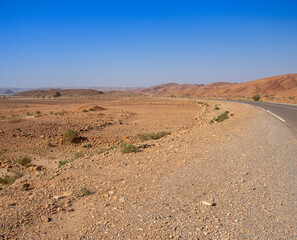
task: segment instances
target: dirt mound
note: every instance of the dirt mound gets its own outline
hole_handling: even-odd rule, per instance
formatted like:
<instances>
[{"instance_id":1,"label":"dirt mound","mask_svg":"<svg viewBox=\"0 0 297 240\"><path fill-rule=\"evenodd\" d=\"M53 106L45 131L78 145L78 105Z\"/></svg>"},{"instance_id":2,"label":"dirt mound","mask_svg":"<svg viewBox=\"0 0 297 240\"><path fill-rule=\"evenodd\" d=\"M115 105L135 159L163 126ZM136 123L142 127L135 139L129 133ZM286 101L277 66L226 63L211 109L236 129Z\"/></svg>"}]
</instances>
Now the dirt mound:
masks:
<instances>
[{"instance_id":1,"label":"dirt mound","mask_svg":"<svg viewBox=\"0 0 297 240\"><path fill-rule=\"evenodd\" d=\"M85 97L92 96L98 96L104 94L103 92L91 89L48 89L46 90L33 90L22 92L15 94L15 96L26 97L61 97L59 96L66 97L74 97L87 96Z\"/></svg>"},{"instance_id":2,"label":"dirt mound","mask_svg":"<svg viewBox=\"0 0 297 240\"><path fill-rule=\"evenodd\" d=\"M83 106L77 109L79 111L85 110L90 111L99 111L108 110L105 108L101 107L97 105L93 105L95 106Z\"/></svg>"}]
</instances>

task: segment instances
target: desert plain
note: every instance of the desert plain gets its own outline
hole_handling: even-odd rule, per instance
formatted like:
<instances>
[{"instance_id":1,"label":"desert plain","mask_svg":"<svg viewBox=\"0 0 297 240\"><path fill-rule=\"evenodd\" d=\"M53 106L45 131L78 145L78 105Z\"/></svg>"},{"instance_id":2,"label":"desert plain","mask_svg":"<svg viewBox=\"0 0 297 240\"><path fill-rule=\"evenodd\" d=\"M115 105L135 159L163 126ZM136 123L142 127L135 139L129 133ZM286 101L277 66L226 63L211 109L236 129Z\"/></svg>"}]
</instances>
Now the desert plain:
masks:
<instances>
[{"instance_id":1,"label":"desert plain","mask_svg":"<svg viewBox=\"0 0 297 240\"><path fill-rule=\"evenodd\" d=\"M296 237L295 199L292 193L296 183L286 184L294 178L286 171L292 167L297 154L297 141L287 128L259 109L239 103L192 99L104 94L96 97L33 98L11 97L0 99L0 151L1 155L0 170L0 238L5 239L269 239L292 239ZM76 133L73 139L68 139L66 133L70 130ZM286 156L285 164L279 160Z\"/></svg>"}]
</instances>

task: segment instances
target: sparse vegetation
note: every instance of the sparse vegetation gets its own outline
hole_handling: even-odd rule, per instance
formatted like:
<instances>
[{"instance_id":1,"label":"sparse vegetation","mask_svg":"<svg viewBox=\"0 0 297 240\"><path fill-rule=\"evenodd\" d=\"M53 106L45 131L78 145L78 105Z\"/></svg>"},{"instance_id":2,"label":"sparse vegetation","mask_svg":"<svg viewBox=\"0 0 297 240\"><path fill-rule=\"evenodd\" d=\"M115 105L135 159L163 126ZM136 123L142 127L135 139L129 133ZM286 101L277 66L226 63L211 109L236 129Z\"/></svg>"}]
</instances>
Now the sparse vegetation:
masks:
<instances>
[{"instance_id":1,"label":"sparse vegetation","mask_svg":"<svg viewBox=\"0 0 297 240\"><path fill-rule=\"evenodd\" d=\"M216 110L220 110L220 107L217 106L213 109Z\"/></svg>"},{"instance_id":2,"label":"sparse vegetation","mask_svg":"<svg viewBox=\"0 0 297 240\"><path fill-rule=\"evenodd\" d=\"M169 135L172 133L163 131L162 132L154 133L148 133L138 134L137 136L141 141L156 140L161 138L167 135Z\"/></svg>"},{"instance_id":3,"label":"sparse vegetation","mask_svg":"<svg viewBox=\"0 0 297 240\"><path fill-rule=\"evenodd\" d=\"M82 112L88 112L88 110L87 109L83 109Z\"/></svg>"},{"instance_id":4,"label":"sparse vegetation","mask_svg":"<svg viewBox=\"0 0 297 240\"><path fill-rule=\"evenodd\" d=\"M69 161L63 160L65 161L61 160L63 161L59 161L59 167L66 165Z\"/></svg>"},{"instance_id":5,"label":"sparse vegetation","mask_svg":"<svg viewBox=\"0 0 297 240\"><path fill-rule=\"evenodd\" d=\"M60 97L62 95L58 92L57 92L52 96L55 98Z\"/></svg>"},{"instance_id":6,"label":"sparse vegetation","mask_svg":"<svg viewBox=\"0 0 297 240\"><path fill-rule=\"evenodd\" d=\"M13 173L13 175L5 175L4 177L0 177L0 184L6 184L10 185L14 183L17 179L22 177L23 175L23 174L17 171L12 171Z\"/></svg>"},{"instance_id":7,"label":"sparse vegetation","mask_svg":"<svg viewBox=\"0 0 297 240\"><path fill-rule=\"evenodd\" d=\"M75 141L76 140L78 136L78 132L76 130L72 129L67 129L63 136L63 140L67 142L71 142L70 143Z\"/></svg>"},{"instance_id":8,"label":"sparse vegetation","mask_svg":"<svg viewBox=\"0 0 297 240\"><path fill-rule=\"evenodd\" d=\"M87 148L91 148L93 146L89 143L86 143L82 145L82 147Z\"/></svg>"},{"instance_id":9,"label":"sparse vegetation","mask_svg":"<svg viewBox=\"0 0 297 240\"><path fill-rule=\"evenodd\" d=\"M41 111L36 111L36 114L41 114Z\"/></svg>"},{"instance_id":10,"label":"sparse vegetation","mask_svg":"<svg viewBox=\"0 0 297 240\"><path fill-rule=\"evenodd\" d=\"M218 117L214 120L218 122L223 122L225 120L229 118L228 113L230 112L226 111L225 112L218 116L216 116Z\"/></svg>"},{"instance_id":11,"label":"sparse vegetation","mask_svg":"<svg viewBox=\"0 0 297 240\"><path fill-rule=\"evenodd\" d=\"M124 146L121 151L121 152L125 154L126 153L135 153L139 151L139 148L131 144L127 144L129 145Z\"/></svg>"},{"instance_id":12,"label":"sparse vegetation","mask_svg":"<svg viewBox=\"0 0 297 240\"><path fill-rule=\"evenodd\" d=\"M261 98L262 97L258 94L255 95L251 98L255 101L259 101Z\"/></svg>"},{"instance_id":13,"label":"sparse vegetation","mask_svg":"<svg viewBox=\"0 0 297 240\"><path fill-rule=\"evenodd\" d=\"M25 156L23 157L21 157L16 160L17 163L23 166L24 166L28 165L31 161L31 159L29 157Z\"/></svg>"},{"instance_id":14,"label":"sparse vegetation","mask_svg":"<svg viewBox=\"0 0 297 240\"><path fill-rule=\"evenodd\" d=\"M76 152L74 155L76 160L77 159L80 158L84 156L84 154L80 152Z\"/></svg>"},{"instance_id":15,"label":"sparse vegetation","mask_svg":"<svg viewBox=\"0 0 297 240\"><path fill-rule=\"evenodd\" d=\"M109 148L102 148L98 151L96 152L99 154L101 154L107 151L112 150L119 147L116 146L113 146ZM125 147L127 145L125 144L126 145L121 145L121 147Z\"/></svg>"},{"instance_id":16,"label":"sparse vegetation","mask_svg":"<svg viewBox=\"0 0 297 240\"><path fill-rule=\"evenodd\" d=\"M55 145L50 142L52 141L48 140L47 142L47 146L50 147L55 147Z\"/></svg>"},{"instance_id":17,"label":"sparse vegetation","mask_svg":"<svg viewBox=\"0 0 297 240\"><path fill-rule=\"evenodd\" d=\"M91 191L84 186L84 187L81 188L80 191L82 195L83 196L87 196L91 194Z\"/></svg>"}]
</instances>

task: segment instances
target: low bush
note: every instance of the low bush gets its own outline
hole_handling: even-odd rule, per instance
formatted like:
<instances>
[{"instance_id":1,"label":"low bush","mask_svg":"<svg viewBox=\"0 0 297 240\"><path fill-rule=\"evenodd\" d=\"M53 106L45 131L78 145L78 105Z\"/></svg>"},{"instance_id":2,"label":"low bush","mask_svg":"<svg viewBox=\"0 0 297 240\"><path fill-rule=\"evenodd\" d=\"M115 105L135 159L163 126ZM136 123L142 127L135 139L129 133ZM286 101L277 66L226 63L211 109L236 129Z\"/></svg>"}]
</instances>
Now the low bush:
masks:
<instances>
[{"instance_id":1,"label":"low bush","mask_svg":"<svg viewBox=\"0 0 297 240\"><path fill-rule=\"evenodd\" d=\"M214 120L218 122L222 122L230 117L228 115L229 112L227 111L218 116L216 116L218 117Z\"/></svg>"},{"instance_id":2,"label":"low bush","mask_svg":"<svg viewBox=\"0 0 297 240\"><path fill-rule=\"evenodd\" d=\"M124 146L121 151L123 153L134 153L138 152L139 149L137 149L139 148L131 144L127 144L129 145Z\"/></svg>"},{"instance_id":3,"label":"low bush","mask_svg":"<svg viewBox=\"0 0 297 240\"><path fill-rule=\"evenodd\" d=\"M24 175L21 173L16 171L12 171L13 173L13 175L5 175L4 177L0 177L0 184L5 184L10 185L14 183L17 179L22 177Z\"/></svg>"},{"instance_id":4,"label":"low bush","mask_svg":"<svg viewBox=\"0 0 297 240\"><path fill-rule=\"evenodd\" d=\"M59 167L60 167L65 165L69 162L65 160L63 161L59 161Z\"/></svg>"},{"instance_id":5,"label":"low bush","mask_svg":"<svg viewBox=\"0 0 297 240\"><path fill-rule=\"evenodd\" d=\"M85 187L82 187L80 190L80 191L82 195L83 196L87 196L91 194L91 191Z\"/></svg>"},{"instance_id":6,"label":"low bush","mask_svg":"<svg viewBox=\"0 0 297 240\"><path fill-rule=\"evenodd\" d=\"M78 136L78 132L75 130L71 129L67 129L63 136L63 140L67 142L74 142Z\"/></svg>"},{"instance_id":7,"label":"low bush","mask_svg":"<svg viewBox=\"0 0 297 240\"><path fill-rule=\"evenodd\" d=\"M73 155L75 155L75 159L76 159L80 158L84 156L84 154L80 152L77 152Z\"/></svg>"},{"instance_id":8,"label":"low bush","mask_svg":"<svg viewBox=\"0 0 297 240\"><path fill-rule=\"evenodd\" d=\"M31 159L29 157L25 156L23 157L21 157L16 160L16 162L23 166L24 166L28 165L31 161Z\"/></svg>"},{"instance_id":9,"label":"low bush","mask_svg":"<svg viewBox=\"0 0 297 240\"><path fill-rule=\"evenodd\" d=\"M255 101L259 101L261 98L262 97L258 94L255 95L251 98Z\"/></svg>"},{"instance_id":10,"label":"low bush","mask_svg":"<svg viewBox=\"0 0 297 240\"><path fill-rule=\"evenodd\" d=\"M113 146L109 148L100 148L100 150L96 152L99 154L101 154L107 151L112 150L119 147L116 146ZM123 145L120 147L124 147L127 145Z\"/></svg>"},{"instance_id":11,"label":"low bush","mask_svg":"<svg viewBox=\"0 0 297 240\"><path fill-rule=\"evenodd\" d=\"M141 141L156 140L161 138L167 135L169 135L172 133L163 131L162 132L154 133L148 133L138 134L137 136Z\"/></svg>"}]
</instances>

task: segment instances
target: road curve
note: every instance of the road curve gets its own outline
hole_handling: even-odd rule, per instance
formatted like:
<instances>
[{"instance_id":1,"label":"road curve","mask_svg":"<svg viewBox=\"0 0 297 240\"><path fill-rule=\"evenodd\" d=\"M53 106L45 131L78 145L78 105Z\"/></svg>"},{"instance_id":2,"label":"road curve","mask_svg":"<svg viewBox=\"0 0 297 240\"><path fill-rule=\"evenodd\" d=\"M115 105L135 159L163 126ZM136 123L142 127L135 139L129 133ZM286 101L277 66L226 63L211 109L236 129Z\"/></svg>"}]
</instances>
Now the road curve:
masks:
<instances>
[{"instance_id":1,"label":"road curve","mask_svg":"<svg viewBox=\"0 0 297 240\"><path fill-rule=\"evenodd\" d=\"M262 102L253 101L255 102L231 100L234 102L238 102L248 104L259 107L260 108L275 116L275 117L279 117L278 119L282 120L283 118L285 124L289 127L294 130L295 133L297 133L297 105L295 104L282 104L278 103Z\"/></svg>"}]
</instances>

